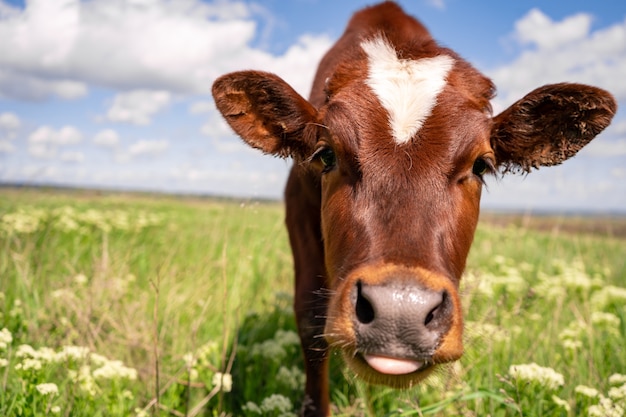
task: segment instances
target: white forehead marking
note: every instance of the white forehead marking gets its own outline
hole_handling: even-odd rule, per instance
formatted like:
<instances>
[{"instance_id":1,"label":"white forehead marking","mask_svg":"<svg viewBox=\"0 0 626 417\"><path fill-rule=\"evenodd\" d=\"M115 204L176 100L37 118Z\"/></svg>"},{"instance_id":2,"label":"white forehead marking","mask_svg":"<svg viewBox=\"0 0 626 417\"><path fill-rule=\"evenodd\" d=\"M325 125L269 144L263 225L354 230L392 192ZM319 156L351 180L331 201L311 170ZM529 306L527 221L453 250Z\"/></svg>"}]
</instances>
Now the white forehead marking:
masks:
<instances>
[{"instance_id":1,"label":"white forehead marking","mask_svg":"<svg viewBox=\"0 0 626 417\"><path fill-rule=\"evenodd\" d=\"M399 59L393 46L381 37L377 37L360 43L362 48L368 56L369 70L367 84L373 91L389 114L389 121L395 143L405 144L418 132L436 104L437 97L446 84L446 76L454 64L454 59L448 55L444 55L416 60Z\"/></svg>"}]
</instances>

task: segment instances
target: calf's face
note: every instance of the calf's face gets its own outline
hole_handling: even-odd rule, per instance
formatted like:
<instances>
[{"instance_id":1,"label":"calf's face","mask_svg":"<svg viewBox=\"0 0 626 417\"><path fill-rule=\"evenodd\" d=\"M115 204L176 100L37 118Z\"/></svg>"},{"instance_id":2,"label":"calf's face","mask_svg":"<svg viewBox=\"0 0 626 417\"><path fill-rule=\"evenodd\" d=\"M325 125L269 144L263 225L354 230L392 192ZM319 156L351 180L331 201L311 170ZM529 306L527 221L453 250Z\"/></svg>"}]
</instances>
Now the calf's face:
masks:
<instances>
[{"instance_id":1,"label":"calf's face","mask_svg":"<svg viewBox=\"0 0 626 417\"><path fill-rule=\"evenodd\" d=\"M357 73L353 67L341 68L326 83L327 98L310 164L321 174L321 215L326 267L334 295L330 300L325 335L331 344L341 347L348 364L365 379L395 386L411 385L429 373L433 364L458 359L462 353L462 319L458 285L477 222L483 175L496 167L495 155L490 144L491 119L488 104L492 89L490 82L475 72L463 73L470 68L462 64L456 69L456 59L450 54L399 60L392 46L379 38L363 43L361 66L366 69L359 80L341 73Z\"/></svg>"},{"instance_id":2,"label":"calf's face","mask_svg":"<svg viewBox=\"0 0 626 417\"><path fill-rule=\"evenodd\" d=\"M540 166L557 164L573 155L608 125L616 109L614 99L604 90L577 84L555 84L536 89L496 117L491 117L489 101L493 94L493 84L449 50L423 51L413 56L409 47L400 51L381 37L363 41L351 60L337 66L325 82L326 101L316 108L275 75L252 71L227 74L216 81L212 90L217 106L231 126L248 144L270 154L294 157L296 169L313 176L321 198L321 220L327 282L331 291L324 334L330 345L340 348L349 366L367 381L405 388L424 378L436 364L458 359L462 354L462 315L458 288L478 218L483 176L496 171L529 171Z\"/></svg>"}]
</instances>

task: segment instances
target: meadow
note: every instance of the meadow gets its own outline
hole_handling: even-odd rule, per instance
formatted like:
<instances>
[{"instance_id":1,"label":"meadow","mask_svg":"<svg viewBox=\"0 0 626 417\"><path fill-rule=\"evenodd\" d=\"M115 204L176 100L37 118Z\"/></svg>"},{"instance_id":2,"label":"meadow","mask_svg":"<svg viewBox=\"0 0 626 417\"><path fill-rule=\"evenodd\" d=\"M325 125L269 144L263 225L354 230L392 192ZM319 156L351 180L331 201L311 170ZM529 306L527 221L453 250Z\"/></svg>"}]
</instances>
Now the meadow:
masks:
<instances>
[{"instance_id":1,"label":"meadow","mask_svg":"<svg viewBox=\"0 0 626 417\"><path fill-rule=\"evenodd\" d=\"M0 189L0 416L295 416L300 406L304 377L292 310L292 269L281 204L134 194L6 188ZM343 370L339 356L333 355L331 394L334 416L626 416L626 237L610 232L623 225L623 219L602 219L602 226L576 232L571 219L558 219L559 227L531 227L517 220L497 221L486 215L479 225L461 290L466 320L466 352L462 360L439 371L425 383L413 389L401 391L365 385Z\"/></svg>"}]
</instances>

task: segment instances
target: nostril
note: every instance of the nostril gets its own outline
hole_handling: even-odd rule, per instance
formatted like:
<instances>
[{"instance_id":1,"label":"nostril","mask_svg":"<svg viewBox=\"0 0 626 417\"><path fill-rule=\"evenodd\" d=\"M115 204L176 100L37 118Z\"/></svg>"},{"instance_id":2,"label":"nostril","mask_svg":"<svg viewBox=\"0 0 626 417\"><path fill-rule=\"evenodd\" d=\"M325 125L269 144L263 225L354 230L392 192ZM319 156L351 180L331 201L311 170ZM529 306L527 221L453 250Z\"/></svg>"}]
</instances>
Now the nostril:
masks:
<instances>
[{"instance_id":1,"label":"nostril","mask_svg":"<svg viewBox=\"0 0 626 417\"><path fill-rule=\"evenodd\" d=\"M435 311L439 308L437 307L436 307L428 313L425 319L424 324L426 326L434 319Z\"/></svg>"},{"instance_id":2,"label":"nostril","mask_svg":"<svg viewBox=\"0 0 626 417\"><path fill-rule=\"evenodd\" d=\"M441 293L441 302L436 305L430 310L426 316L424 321L424 325L428 327L437 317L444 313L440 311L445 310L447 303L447 299L448 295L446 290Z\"/></svg>"},{"instance_id":3,"label":"nostril","mask_svg":"<svg viewBox=\"0 0 626 417\"><path fill-rule=\"evenodd\" d=\"M357 297L355 309L357 318L360 323L364 324L368 324L372 322L375 317L375 313L372 305L368 299L362 294L362 284L359 280L357 283Z\"/></svg>"}]
</instances>

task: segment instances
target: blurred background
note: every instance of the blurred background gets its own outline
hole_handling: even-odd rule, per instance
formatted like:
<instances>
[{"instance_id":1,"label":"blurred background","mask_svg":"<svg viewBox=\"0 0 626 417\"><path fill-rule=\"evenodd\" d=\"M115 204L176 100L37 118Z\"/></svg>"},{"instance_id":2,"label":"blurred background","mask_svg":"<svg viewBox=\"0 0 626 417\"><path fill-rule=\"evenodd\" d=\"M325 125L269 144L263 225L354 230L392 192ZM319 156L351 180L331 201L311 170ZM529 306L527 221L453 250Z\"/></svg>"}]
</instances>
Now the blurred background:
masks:
<instances>
[{"instance_id":1,"label":"blurred background","mask_svg":"<svg viewBox=\"0 0 626 417\"><path fill-rule=\"evenodd\" d=\"M244 69L259 69L277 73L306 97L319 59L341 34L352 12L372 2L352 0L262 0L258 1L200 0L34 0L28 1L0 0L0 183L4 185L38 185L259 198L280 199L290 162L265 156L244 146L218 115L210 95L211 82L222 73ZM444 0L399 1L407 12L419 18L441 44L452 48L495 81L499 91L493 107L496 113L541 84L565 81L596 85L613 92L621 108L610 127L568 163L521 176L490 179L482 200L484 209L527 211L626 213L626 27L626 2L581 1L551 2L526 0L513 2Z\"/></svg>"}]
</instances>

